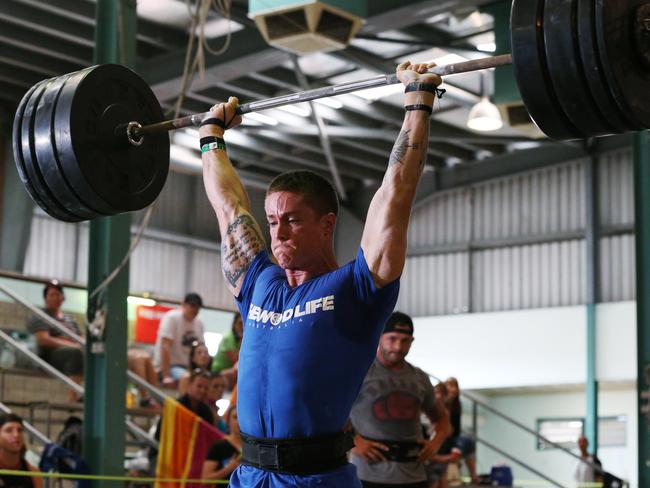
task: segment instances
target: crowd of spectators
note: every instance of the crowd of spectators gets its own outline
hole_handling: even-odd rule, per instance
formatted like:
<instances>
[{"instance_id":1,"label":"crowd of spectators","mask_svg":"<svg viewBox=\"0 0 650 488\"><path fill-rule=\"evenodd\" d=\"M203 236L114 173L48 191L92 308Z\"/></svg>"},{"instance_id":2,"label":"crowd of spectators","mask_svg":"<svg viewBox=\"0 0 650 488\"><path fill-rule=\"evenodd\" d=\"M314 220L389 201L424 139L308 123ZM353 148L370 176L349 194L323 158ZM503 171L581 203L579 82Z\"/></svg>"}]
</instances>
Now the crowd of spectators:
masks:
<instances>
[{"instance_id":1,"label":"crowd of spectators","mask_svg":"<svg viewBox=\"0 0 650 488\"><path fill-rule=\"evenodd\" d=\"M236 395L237 365L243 334L243 323L239 313L235 314L229 331L222 338L216 356L212 357L205 342L205 327L198 316L203 303L202 299L197 293L188 293L179 307L166 313L161 320L153 351L143 347L129 347L128 352L128 368L154 386L177 389L177 401L223 433L225 438L213 446L205 462L204 472L207 479L227 479L237 465L241 446L235 405ZM61 327L57 327L37 315L29 317L26 329L34 335L37 355L79 384L83 384L84 356L83 346L60 329L66 329L83 339L83 331L71 314L64 313L62 309L65 299L63 286L55 279L44 285L42 311L57 321ZM0 468L36 469L26 464L23 457L12 454L17 450L24 454L24 445L22 421L18 416L0 416ZM161 405L153 399L145 388L139 388L139 406L160 409ZM20 477L21 486L40 486L40 478ZM227 391L231 391L231 402L224 412L224 405L218 406ZM83 397L70 390L69 401L80 401ZM157 424L155 436L160 438L161 418Z\"/></svg>"}]
</instances>

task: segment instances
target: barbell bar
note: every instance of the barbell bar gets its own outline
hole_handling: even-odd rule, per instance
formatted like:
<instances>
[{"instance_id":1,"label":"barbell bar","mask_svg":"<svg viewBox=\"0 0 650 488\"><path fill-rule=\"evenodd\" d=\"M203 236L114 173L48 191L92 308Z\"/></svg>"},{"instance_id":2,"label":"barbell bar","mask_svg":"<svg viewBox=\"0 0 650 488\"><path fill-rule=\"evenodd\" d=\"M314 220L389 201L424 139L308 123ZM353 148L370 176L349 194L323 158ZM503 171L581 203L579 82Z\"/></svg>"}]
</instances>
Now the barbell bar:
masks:
<instances>
[{"instance_id":1,"label":"barbell bar","mask_svg":"<svg viewBox=\"0 0 650 488\"><path fill-rule=\"evenodd\" d=\"M14 119L13 138L15 161L24 186L36 203L54 218L67 221L80 221L144 208L154 201L164 186L169 167L169 131L199 124L210 112L164 121L161 106L150 88L135 72L119 65L108 64L95 66L40 82L28 91L20 102ZM511 53L432 68L431 72L444 76L512 64L521 98L532 120L551 138L568 140L650 129L650 0L513 0L511 16ZM244 114L398 83L396 74L389 74L367 79L283 95L241 105L237 113Z\"/></svg>"},{"instance_id":2,"label":"barbell bar","mask_svg":"<svg viewBox=\"0 0 650 488\"><path fill-rule=\"evenodd\" d=\"M400 83L395 73L377 76L362 80L343 83L330 86L306 90L243 104L238 107L237 114L242 115L254 112L331 97L382 86L392 85ZM512 55L504 54L440 66L433 67L427 72L443 76L470 72L512 64ZM202 120L209 116L211 112L204 112L145 126L139 126L132 125L129 131L130 139L135 139L136 144L138 138L147 134L174 130L192 126L199 126Z\"/></svg>"}]
</instances>

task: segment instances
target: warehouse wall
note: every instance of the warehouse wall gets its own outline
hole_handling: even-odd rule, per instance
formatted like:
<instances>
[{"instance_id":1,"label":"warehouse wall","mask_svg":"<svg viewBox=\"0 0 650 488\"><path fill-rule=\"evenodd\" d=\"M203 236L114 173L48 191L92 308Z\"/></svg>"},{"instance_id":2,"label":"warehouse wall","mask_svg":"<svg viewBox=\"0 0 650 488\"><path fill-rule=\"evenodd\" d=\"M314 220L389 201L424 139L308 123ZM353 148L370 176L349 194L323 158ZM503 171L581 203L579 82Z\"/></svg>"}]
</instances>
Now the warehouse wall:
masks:
<instances>
[{"instance_id":1,"label":"warehouse wall","mask_svg":"<svg viewBox=\"0 0 650 488\"><path fill-rule=\"evenodd\" d=\"M491 181L443 193L414 210L409 231L409 258L403 277L402 290L398 306L416 316L422 316L576 305L586 300L585 197L585 159ZM605 154L598 158L599 200L601 302L635 299L634 277L633 192L631 152L627 149Z\"/></svg>"}]
</instances>

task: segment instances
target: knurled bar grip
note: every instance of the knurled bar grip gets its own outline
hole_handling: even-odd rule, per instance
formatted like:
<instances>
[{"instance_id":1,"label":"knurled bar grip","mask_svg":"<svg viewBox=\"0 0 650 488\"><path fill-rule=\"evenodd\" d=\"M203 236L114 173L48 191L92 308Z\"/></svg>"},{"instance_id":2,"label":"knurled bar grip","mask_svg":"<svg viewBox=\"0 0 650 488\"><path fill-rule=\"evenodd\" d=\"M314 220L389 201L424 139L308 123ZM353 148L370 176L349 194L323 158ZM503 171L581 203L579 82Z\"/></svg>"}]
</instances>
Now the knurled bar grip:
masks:
<instances>
[{"instance_id":1,"label":"knurled bar grip","mask_svg":"<svg viewBox=\"0 0 650 488\"><path fill-rule=\"evenodd\" d=\"M368 79L350 82L288 94L240 105L237 110L238 114L242 115L253 112L329 97L345 94L365 89L400 83L395 73L388 75L381 75ZM481 70L505 65L512 64L512 54L505 54L434 67L428 72L443 76ZM204 112L140 127L133 127L133 136L139 137L149 133L169 131L192 126L199 126L202 120L208 117L211 112Z\"/></svg>"}]
</instances>

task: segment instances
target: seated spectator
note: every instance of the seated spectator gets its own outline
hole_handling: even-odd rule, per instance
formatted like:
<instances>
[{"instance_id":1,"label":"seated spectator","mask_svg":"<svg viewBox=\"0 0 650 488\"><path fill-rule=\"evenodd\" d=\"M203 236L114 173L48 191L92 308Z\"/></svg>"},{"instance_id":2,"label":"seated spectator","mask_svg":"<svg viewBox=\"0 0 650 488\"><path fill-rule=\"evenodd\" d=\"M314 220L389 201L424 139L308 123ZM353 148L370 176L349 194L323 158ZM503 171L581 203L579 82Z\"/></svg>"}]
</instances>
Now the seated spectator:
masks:
<instances>
[{"instance_id":1,"label":"seated spectator","mask_svg":"<svg viewBox=\"0 0 650 488\"><path fill-rule=\"evenodd\" d=\"M203 465L203 469L201 478L205 480L228 480L231 474L240 464L242 445L240 434L236 408L230 408L228 416L228 434L221 440L216 442L211 448Z\"/></svg>"},{"instance_id":2,"label":"seated spectator","mask_svg":"<svg viewBox=\"0 0 650 488\"><path fill-rule=\"evenodd\" d=\"M69 338L56 328L36 315L31 317L27 325L28 330L35 336L39 356L47 362L77 383L81 385L83 381L83 363L84 353L81 345ZM43 290L43 296L45 304L43 311L54 319L60 322L62 326L81 336L81 329L72 317L62 312L61 308L65 299L62 285L57 280L47 282ZM70 401L75 401L80 399L74 390L70 390Z\"/></svg>"},{"instance_id":3,"label":"seated spectator","mask_svg":"<svg viewBox=\"0 0 650 488\"><path fill-rule=\"evenodd\" d=\"M238 361L243 335L243 322L240 314L236 312L231 325L231 330L223 338L219 344L218 351L212 363L212 371L216 373L221 373L228 378L231 377L235 380L229 382L229 390L233 387L236 382L236 365Z\"/></svg>"},{"instance_id":4,"label":"seated spectator","mask_svg":"<svg viewBox=\"0 0 650 488\"><path fill-rule=\"evenodd\" d=\"M198 318L198 314L203 304L201 297L195 293L189 293L185 297L179 309L169 311L163 316L154 348L154 365L161 375L163 387L172 387L180 380L187 371L187 361L192 343L196 341L204 343L204 327L202 321Z\"/></svg>"},{"instance_id":5,"label":"seated spectator","mask_svg":"<svg viewBox=\"0 0 650 488\"><path fill-rule=\"evenodd\" d=\"M23 432L23 423L22 418L14 414L0 414L0 469L6 470L27 471L38 472L37 468L31 465L26 461L24 456L26 448ZM0 475L0 487L19 488L41 488L42 484L42 478L23 476L5 475Z\"/></svg>"},{"instance_id":6,"label":"seated spectator","mask_svg":"<svg viewBox=\"0 0 650 488\"><path fill-rule=\"evenodd\" d=\"M210 382L210 374L203 370L197 369L191 372L186 393L178 398L178 402L196 414L211 425L214 425L214 418L206 402L208 390Z\"/></svg>"},{"instance_id":7,"label":"seated spectator","mask_svg":"<svg viewBox=\"0 0 650 488\"><path fill-rule=\"evenodd\" d=\"M203 342L196 341L192 343L188 359L189 369L188 371L194 371L198 369L202 370L206 372L210 372L211 365L213 360L209 353L207 346ZM178 391L178 395L183 395L186 393L190 375L187 371L179 380Z\"/></svg>"},{"instance_id":8,"label":"seated spectator","mask_svg":"<svg viewBox=\"0 0 650 488\"><path fill-rule=\"evenodd\" d=\"M470 474L472 483L478 483L478 477L476 469L476 447L474 439L470 436L461 432L461 424L462 408L459 396L459 385L456 378L450 377L445 381L447 392L447 404L450 414L450 418L453 430L450 437L453 441L453 447L460 451L461 455L464 460Z\"/></svg>"},{"instance_id":9,"label":"seated spectator","mask_svg":"<svg viewBox=\"0 0 650 488\"><path fill-rule=\"evenodd\" d=\"M127 353L128 369L152 385L158 387L158 376L155 370L150 352L145 349L135 348L129 348ZM160 408L160 405L153 399L145 388L139 388L139 406L145 408L149 407Z\"/></svg>"},{"instance_id":10,"label":"seated spectator","mask_svg":"<svg viewBox=\"0 0 650 488\"><path fill-rule=\"evenodd\" d=\"M200 369L195 369L190 375L188 383L187 392L176 400L182 405L211 425L214 425L215 420L211 411L206 402L207 394L210 381L210 373ZM155 438L159 441L163 420L161 416L156 429Z\"/></svg>"},{"instance_id":11,"label":"seated spectator","mask_svg":"<svg viewBox=\"0 0 650 488\"><path fill-rule=\"evenodd\" d=\"M81 385L83 381L84 350L82 345L71 339L54 327L36 315L31 317L27 325L28 330L35 336L38 355L47 362L77 383ZM72 317L61 310L65 298L62 285L56 279L45 284L43 291L45 306L43 311L53 318L57 320L66 328L77 335L82 336L81 328ZM150 355L147 351L139 349L129 349L127 353L129 369L156 387L158 382ZM146 390L141 389L141 406L147 406L153 403ZM74 390L70 390L70 400L75 401L81 399Z\"/></svg>"},{"instance_id":12,"label":"seated spectator","mask_svg":"<svg viewBox=\"0 0 650 488\"><path fill-rule=\"evenodd\" d=\"M206 402L212 413L215 420L215 426L224 433L227 429L227 425L223 417L218 414L217 401L222 398L225 390L225 379L219 374L212 373L211 376L210 385L208 391Z\"/></svg>"}]
</instances>

